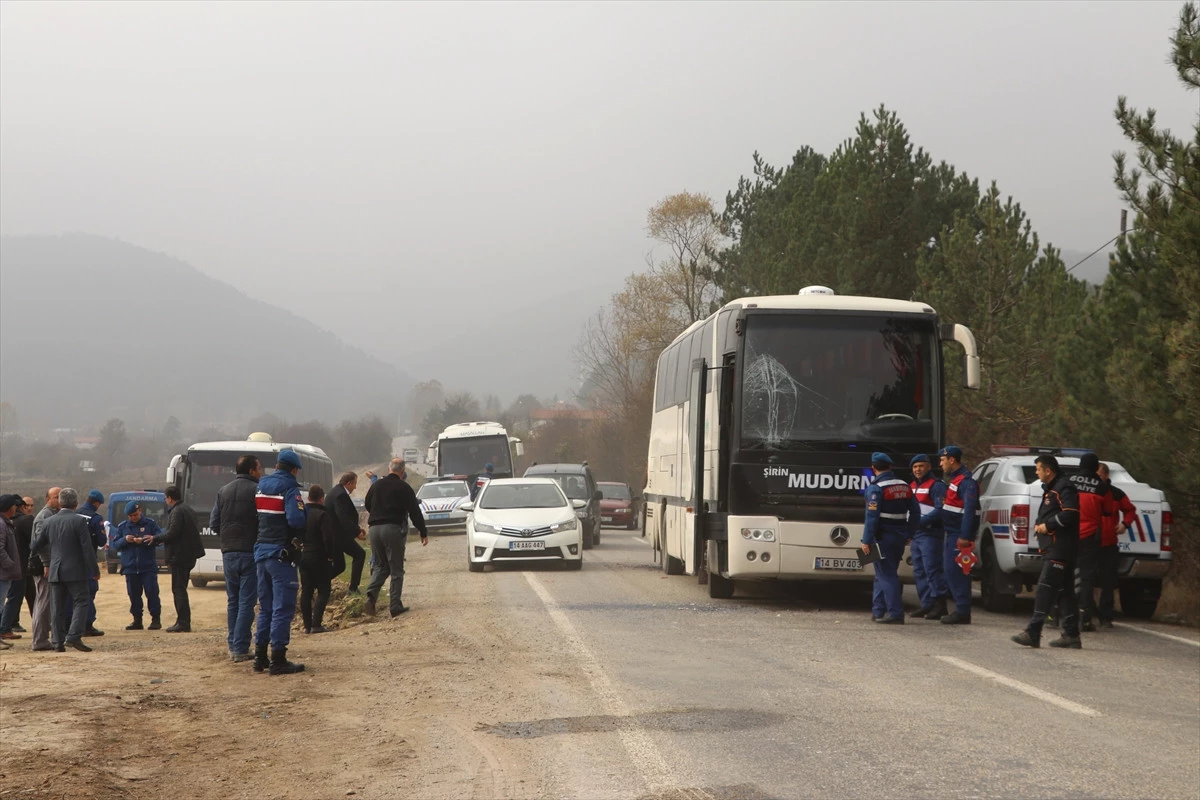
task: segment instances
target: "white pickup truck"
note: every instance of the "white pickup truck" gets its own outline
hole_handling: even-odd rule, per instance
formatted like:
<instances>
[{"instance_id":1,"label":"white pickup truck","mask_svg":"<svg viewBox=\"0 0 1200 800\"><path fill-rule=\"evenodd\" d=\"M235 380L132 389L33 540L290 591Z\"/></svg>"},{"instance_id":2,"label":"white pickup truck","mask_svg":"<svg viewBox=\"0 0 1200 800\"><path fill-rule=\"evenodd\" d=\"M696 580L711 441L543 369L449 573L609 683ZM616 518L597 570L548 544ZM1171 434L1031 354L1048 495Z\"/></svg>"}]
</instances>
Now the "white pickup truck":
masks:
<instances>
[{"instance_id":1,"label":"white pickup truck","mask_svg":"<svg viewBox=\"0 0 1200 800\"><path fill-rule=\"evenodd\" d=\"M1033 589L1043 564L1030 530L1041 502L1042 490L1035 473L1035 459L1042 454L1054 455L1068 475L1078 470L1079 457L1087 450L1006 446L992 447L993 457L976 466L973 473L980 486L981 523L977 549L981 560L974 574L980 582L983 608L993 611L1010 611L1021 588ZM1119 606L1126 616L1149 618L1155 613L1163 579L1171 563L1170 533L1172 520L1170 507L1161 491L1136 481L1121 465L1108 460L1111 482L1125 492L1136 509L1136 523L1118 538L1121 554L1118 569Z\"/></svg>"}]
</instances>

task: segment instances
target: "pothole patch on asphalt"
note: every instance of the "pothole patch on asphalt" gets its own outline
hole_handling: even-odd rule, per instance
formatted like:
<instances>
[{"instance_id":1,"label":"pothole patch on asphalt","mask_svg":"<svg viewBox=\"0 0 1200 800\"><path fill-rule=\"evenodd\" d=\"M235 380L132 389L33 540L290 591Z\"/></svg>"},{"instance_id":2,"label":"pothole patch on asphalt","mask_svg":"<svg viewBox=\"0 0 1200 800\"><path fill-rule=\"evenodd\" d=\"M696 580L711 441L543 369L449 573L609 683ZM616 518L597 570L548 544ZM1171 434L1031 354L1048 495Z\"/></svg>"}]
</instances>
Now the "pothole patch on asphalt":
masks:
<instances>
[{"instance_id":1,"label":"pothole patch on asphalt","mask_svg":"<svg viewBox=\"0 0 1200 800\"><path fill-rule=\"evenodd\" d=\"M724 709L704 709L654 712L648 712L626 716L610 715L594 715L476 725L476 730L509 739L529 739L561 734L602 733L626 729L637 729L680 733L696 731L705 733L763 728L786 720L785 714L754 710Z\"/></svg>"}]
</instances>

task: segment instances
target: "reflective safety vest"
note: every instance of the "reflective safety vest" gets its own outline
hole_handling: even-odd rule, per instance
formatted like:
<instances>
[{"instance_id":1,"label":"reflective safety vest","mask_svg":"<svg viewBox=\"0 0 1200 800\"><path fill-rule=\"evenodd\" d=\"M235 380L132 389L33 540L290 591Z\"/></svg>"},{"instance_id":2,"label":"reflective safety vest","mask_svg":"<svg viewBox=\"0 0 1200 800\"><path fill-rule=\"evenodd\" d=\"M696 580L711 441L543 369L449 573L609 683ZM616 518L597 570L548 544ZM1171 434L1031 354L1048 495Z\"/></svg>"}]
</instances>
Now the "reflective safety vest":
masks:
<instances>
[{"instance_id":1,"label":"reflective safety vest","mask_svg":"<svg viewBox=\"0 0 1200 800\"><path fill-rule=\"evenodd\" d=\"M927 475L924 481L920 482L913 480L910 485L917 500L923 516L933 512L935 508L932 490L937 481L932 475Z\"/></svg>"}]
</instances>

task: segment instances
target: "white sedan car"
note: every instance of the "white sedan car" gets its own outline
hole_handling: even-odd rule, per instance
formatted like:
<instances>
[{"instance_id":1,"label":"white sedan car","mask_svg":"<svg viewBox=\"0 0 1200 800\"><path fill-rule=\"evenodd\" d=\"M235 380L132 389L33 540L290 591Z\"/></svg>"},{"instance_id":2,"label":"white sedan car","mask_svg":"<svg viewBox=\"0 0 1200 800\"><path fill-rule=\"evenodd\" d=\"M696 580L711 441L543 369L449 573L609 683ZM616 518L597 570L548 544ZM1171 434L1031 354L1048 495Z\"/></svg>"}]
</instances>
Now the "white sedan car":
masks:
<instances>
[{"instance_id":1,"label":"white sedan car","mask_svg":"<svg viewBox=\"0 0 1200 800\"><path fill-rule=\"evenodd\" d=\"M480 572L487 563L533 561L563 561L568 569L580 569L582 565L582 530L575 512L586 504L582 501L569 501L555 481L547 478L512 478L490 480L482 489L475 502L460 506L470 512L467 520L468 564L470 571Z\"/></svg>"}]
</instances>

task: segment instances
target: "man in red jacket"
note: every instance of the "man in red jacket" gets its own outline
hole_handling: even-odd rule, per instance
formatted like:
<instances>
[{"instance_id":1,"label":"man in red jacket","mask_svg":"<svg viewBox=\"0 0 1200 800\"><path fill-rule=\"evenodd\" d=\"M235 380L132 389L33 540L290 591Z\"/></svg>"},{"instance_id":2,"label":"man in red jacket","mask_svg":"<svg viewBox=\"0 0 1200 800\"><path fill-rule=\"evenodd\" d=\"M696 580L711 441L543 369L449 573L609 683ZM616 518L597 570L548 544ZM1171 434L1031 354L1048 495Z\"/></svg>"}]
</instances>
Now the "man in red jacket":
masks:
<instances>
[{"instance_id":1,"label":"man in red jacket","mask_svg":"<svg viewBox=\"0 0 1200 800\"><path fill-rule=\"evenodd\" d=\"M1101 531L1100 553L1098 561L1098 581L1100 588L1100 596L1098 612L1099 625L1103 628L1112 628L1114 615L1114 593L1117 581L1117 571L1119 559L1119 547L1118 540L1136 520L1136 509L1125 492L1111 483L1108 464L1101 463L1097 474L1108 488L1116 508L1114 512L1103 517Z\"/></svg>"},{"instance_id":2,"label":"man in red jacket","mask_svg":"<svg viewBox=\"0 0 1200 800\"><path fill-rule=\"evenodd\" d=\"M1080 459L1079 472L1069 477L1079 496L1079 543L1077 560L1078 578L1078 593L1077 600L1080 616L1080 632L1093 632L1097 629L1092 621L1097 615L1094 590L1098 582L1102 521L1106 515L1115 515L1116 507L1111 491L1098 474L1100 462L1095 453L1086 453Z\"/></svg>"}]
</instances>

